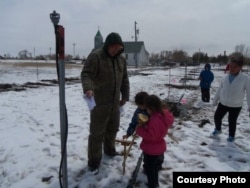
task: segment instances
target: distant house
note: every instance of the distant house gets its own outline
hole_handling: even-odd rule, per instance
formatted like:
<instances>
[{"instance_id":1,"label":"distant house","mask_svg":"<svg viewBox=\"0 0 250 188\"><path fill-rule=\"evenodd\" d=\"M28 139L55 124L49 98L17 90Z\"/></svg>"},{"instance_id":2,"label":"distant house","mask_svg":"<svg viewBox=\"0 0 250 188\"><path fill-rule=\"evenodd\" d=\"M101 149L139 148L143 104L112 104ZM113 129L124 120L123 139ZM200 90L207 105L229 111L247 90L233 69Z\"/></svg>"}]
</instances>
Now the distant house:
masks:
<instances>
[{"instance_id":1,"label":"distant house","mask_svg":"<svg viewBox=\"0 0 250 188\"><path fill-rule=\"evenodd\" d=\"M124 46L124 50L123 54L127 61L127 65L132 66L145 66L149 65L149 53L146 51L145 46L143 41L139 41L135 42L136 41L132 41L130 42L123 42ZM97 49L103 46L104 42L103 43L103 38L100 31L98 30L95 36L94 41L94 48L93 50Z\"/></svg>"},{"instance_id":2,"label":"distant house","mask_svg":"<svg viewBox=\"0 0 250 188\"><path fill-rule=\"evenodd\" d=\"M127 61L127 64L131 66L147 66L149 63L149 53L146 51L145 46L143 41L138 41L136 42L124 42L124 51L123 53Z\"/></svg>"}]
</instances>

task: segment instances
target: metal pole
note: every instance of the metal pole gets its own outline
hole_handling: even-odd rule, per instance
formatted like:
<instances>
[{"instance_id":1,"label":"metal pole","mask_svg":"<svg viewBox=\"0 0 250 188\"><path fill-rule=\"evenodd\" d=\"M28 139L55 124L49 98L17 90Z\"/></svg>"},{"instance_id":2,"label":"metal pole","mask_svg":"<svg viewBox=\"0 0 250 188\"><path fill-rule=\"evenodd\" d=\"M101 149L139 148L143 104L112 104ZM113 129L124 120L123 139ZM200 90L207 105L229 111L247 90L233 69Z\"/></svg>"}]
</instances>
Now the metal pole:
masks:
<instances>
[{"instance_id":1,"label":"metal pole","mask_svg":"<svg viewBox=\"0 0 250 188\"><path fill-rule=\"evenodd\" d=\"M169 99L170 96L170 94L171 84L170 86L171 82L170 80L171 78L171 68L169 66L169 83L168 94L168 98L167 96L169 102L170 101L170 97Z\"/></svg>"},{"instance_id":2,"label":"metal pole","mask_svg":"<svg viewBox=\"0 0 250 188\"><path fill-rule=\"evenodd\" d=\"M66 144L67 134L67 130L66 119L64 119L68 116L66 115L65 96L65 73L64 54L64 29L63 27L59 25L58 28L58 34L59 36L57 37L58 47L58 54L59 74L59 91L60 99L59 97L60 109L60 118L61 138L61 146L63 162L62 168L63 166L63 187L67 188L68 187L68 183L67 176L68 178L67 171L67 148L65 144Z\"/></svg>"},{"instance_id":3,"label":"metal pole","mask_svg":"<svg viewBox=\"0 0 250 188\"><path fill-rule=\"evenodd\" d=\"M198 59L198 65L200 62L200 49L199 47Z\"/></svg>"},{"instance_id":4,"label":"metal pole","mask_svg":"<svg viewBox=\"0 0 250 188\"><path fill-rule=\"evenodd\" d=\"M137 31L136 26L137 22L135 20L135 45L137 45ZM137 69L138 67L137 57L137 53L135 50L135 63ZM136 48L135 49L136 51Z\"/></svg>"},{"instance_id":5,"label":"metal pole","mask_svg":"<svg viewBox=\"0 0 250 188\"><path fill-rule=\"evenodd\" d=\"M51 46L50 48L50 52L49 57L49 62L51 59Z\"/></svg>"},{"instance_id":6,"label":"metal pole","mask_svg":"<svg viewBox=\"0 0 250 188\"><path fill-rule=\"evenodd\" d=\"M73 43L73 60L75 57L75 45L77 44Z\"/></svg>"},{"instance_id":7,"label":"metal pole","mask_svg":"<svg viewBox=\"0 0 250 188\"><path fill-rule=\"evenodd\" d=\"M128 184L126 188L133 188L136 181L137 176L141 166L143 159L143 151L140 155L139 160L138 158L137 164L132 174L132 175L131 179L130 179Z\"/></svg>"},{"instance_id":8,"label":"metal pole","mask_svg":"<svg viewBox=\"0 0 250 188\"><path fill-rule=\"evenodd\" d=\"M184 87L186 91L186 87L187 75L187 62L186 60L185 67L185 72L184 83Z\"/></svg>"},{"instance_id":9,"label":"metal pole","mask_svg":"<svg viewBox=\"0 0 250 188\"><path fill-rule=\"evenodd\" d=\"M55 28L56 42L56 61L58 70L59 92L60 113L60 121L61 141L61 151L62 149L61 156L61 162L59 172L60 170L60 173L62 168L62 176L63 177L58 177L63 179L63 186L64 188L68 188L68 184L67 165L67 146L66 148L68 130L67 119L65 100L65 77L64 50L64 30L63 26L59 25L58 25L60 17L60 15L54 11L54 12L50 14L51 21L53 22ZM60 182L61 185L61 181Z\"/></svg>"},{"instance_id":10,"label":"metal pole","mask_svg":"<svg viewBox=\"0 0 250 188\"><path fill-rule=\"evenodd\" d=\"M38 81L38 62L36 61L35 54L35 48L33 49L34 53L34 60L36 63L36 67L37 79Z\"/></svg>"},{"instance_id":11,"label":"metal pole","mask_svg":"<svg viewBox=\"0 0 250 188\"><path fill-rule=\"evenodd\" d=\"M137 22L135 20L135 42L137 42L137 31L136 26Z\"/></svg>"}]
</instances>

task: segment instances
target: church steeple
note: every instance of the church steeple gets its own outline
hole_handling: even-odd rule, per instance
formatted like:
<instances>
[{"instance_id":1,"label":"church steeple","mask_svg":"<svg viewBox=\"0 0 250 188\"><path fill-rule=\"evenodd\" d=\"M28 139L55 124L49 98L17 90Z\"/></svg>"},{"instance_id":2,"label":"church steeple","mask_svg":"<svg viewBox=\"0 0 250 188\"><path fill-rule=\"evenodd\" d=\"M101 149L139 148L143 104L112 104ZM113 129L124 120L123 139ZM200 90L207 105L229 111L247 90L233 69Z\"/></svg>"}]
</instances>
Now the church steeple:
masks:
<instances>
[{"instance_id":1,"label":"church steeple","mask_svg":"<svg viewBox=\"0 0 250 188\"><path fill-rule=\"evenodd\" d=\"M100 47L103 43L103 38L99 29L99 28L98 26L98 30L95 36L94 41L94 49L96 49Z\"/></svg>"}]
</instances>

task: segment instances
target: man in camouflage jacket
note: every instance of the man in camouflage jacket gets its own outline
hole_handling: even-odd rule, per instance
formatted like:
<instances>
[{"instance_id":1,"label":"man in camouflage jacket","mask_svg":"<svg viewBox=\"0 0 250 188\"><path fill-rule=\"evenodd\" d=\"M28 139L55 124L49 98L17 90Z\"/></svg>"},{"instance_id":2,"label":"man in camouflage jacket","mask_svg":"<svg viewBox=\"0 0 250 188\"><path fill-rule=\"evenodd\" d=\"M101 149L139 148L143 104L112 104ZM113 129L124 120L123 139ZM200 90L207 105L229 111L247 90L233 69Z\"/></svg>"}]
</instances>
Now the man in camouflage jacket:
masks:
<instances>
[{"instance_id":1,"label":"man in camouflage jacket","mask_svg":"<svg viewBox=\"0 0 250 188\"><path fill-rule=\"evenodd\" d=\"M106 39L103 47L90 53L84 66L81 73L81 80L84 94L88 97L94 96L96 105L90 113L90 132L88 140L88 166L90 171L94 171L98 170L102 156L102 145L103 143L104 153L109 156L113 156L117 154L115 147L115 139L119 128L120 120L120 113L119 108L129 100L129 81L127 71L126 59L120 54L124 51L124 46L121 37L116 33L110 33Z\"/></svg>"}]
</instances>

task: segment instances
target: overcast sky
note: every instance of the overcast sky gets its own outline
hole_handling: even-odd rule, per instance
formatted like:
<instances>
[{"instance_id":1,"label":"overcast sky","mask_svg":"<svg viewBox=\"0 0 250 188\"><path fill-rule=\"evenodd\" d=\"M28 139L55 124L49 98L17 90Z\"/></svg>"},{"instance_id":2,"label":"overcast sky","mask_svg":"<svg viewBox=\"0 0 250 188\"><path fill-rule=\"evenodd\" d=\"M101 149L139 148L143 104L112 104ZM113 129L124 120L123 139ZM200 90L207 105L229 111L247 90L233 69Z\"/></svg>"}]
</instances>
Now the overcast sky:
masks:
<instances>
[{"instance_id":1,"label":"overcast sky","mask_svg":"<svg viewBox=\"0 0 250 188\"><path fill-rule=\"evenodd\" d=\"M12 56L17 56L18 52L26 49L34 55L48 54L55 51L55 42L54 29L49 16L55 9L60 15L60 20L59 24L65 28L65 53L73 55L74 47L75 42L75 55L87 56L94 46L94 38L99 26L100 31L104 38L111 32L118 32L124 41L133 41L135 22L136 20L139 31L138 41L144 41L146 49L149 53L156 53L165 50L171 51L175 49L186 51L190 55L200 50L201 52L208 53L209 56L221 54L225 51L229 54L233 52L236 45L244 44L246 47L250 46L250 0L0 0L0 55L9 54Z\"/></svg>"}]
</instances>

